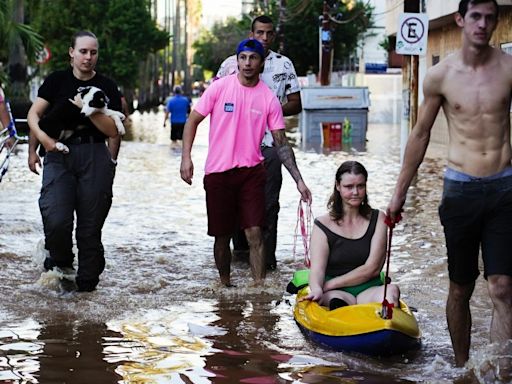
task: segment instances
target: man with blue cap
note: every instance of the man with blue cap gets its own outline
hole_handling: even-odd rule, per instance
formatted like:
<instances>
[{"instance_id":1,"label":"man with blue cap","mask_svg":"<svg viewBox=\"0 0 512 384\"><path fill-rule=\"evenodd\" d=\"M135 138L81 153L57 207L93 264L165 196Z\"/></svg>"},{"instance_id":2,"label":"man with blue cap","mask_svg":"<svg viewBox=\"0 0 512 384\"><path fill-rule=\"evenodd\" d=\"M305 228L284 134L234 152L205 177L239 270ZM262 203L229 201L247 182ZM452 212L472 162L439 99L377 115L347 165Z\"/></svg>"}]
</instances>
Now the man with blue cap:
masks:
<instances>
[{"instance_id":1,"label":"man with blue cap","mask_svg":"<svg viewBox=\"0 0 512 384\"><path fill-rule=\"evenodd\" d=\"M191 113L184 128L182 158L180 172L184 181L191 185L194 169L191 157L191 151L198 125L206 116L210 115L209 147L205 167L204 186L206 193L206 200L208 220L208 234L215 237L214 255L221 282L225 286L232 286L230 278L231 253L229 243L232 235L238 227L243 229L248 239L251 271L256 284L262 283L266 273L262 228L265 223L265 190L266 172L261 151L261 143L267 127L271 131L279 158L294 179L303 200L311 202L311 193L305 184L297 167L293 151L285 136L285 125L280 103L269 88L258 79L264 63L264 47L255 39L246 39L239 43L236 53L239 72L215 81L204 93Z\"/></svg>"},{"instance_id":2,"label":"man with blue cap","mask_svg":"<svg viewBox=\"0 0 512 384\"><path fill-rule=\"evenodd\" d=\"M287 57L270 49L276 37L276 33L272 19L265 15L260 15L252 21L249 37L257 40L262 44L265 54L264 67L259 79L268 86L280 101L284 117L295 115L301 112L302 108L299 82L292 61ZM282 183L282 167L273 142L272 134L267 129L262 144L262 153L265 159L264 163L267 173L267 179L265 189L266 204L265 208L266 214L265 227L263 233L265 248L266 270L275 270L277 266L276 254L277 240L278 215L280 210L279 199ZM248 247L243 232L239 231L233 237L233 256L238 259L245 260L248 254ZM221 78L239 71L236 54L224 59L215 77Z\"/></svg>"}]
</instances>

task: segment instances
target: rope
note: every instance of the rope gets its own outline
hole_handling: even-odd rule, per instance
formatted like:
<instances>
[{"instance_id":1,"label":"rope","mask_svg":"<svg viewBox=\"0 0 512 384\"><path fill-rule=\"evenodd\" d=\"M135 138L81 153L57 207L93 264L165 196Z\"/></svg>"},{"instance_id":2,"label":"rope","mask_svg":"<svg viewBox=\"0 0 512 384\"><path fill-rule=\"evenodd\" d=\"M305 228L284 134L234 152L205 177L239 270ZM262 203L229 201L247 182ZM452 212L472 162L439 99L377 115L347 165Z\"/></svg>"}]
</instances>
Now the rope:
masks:
<instances>
[{"instance_id":1,"label":"rope","mask_svg":"<svg viewBox=\"0 0 512 384\"><path fill-rule=\"evenodd\" d=\"M381 317L385 319L392 319L394 303L389 303L386 298L387 292L387 286L391 283L391 279L389 276L389 271L391 251L391 246L392 240L393 230L395 226L402 218L399 212L393 221L390 216L386 216L385 222L388 227L388 237L386 253L386 269L384 285L384 295L382 305Z\"/></svg>"},{"instance_id":2,"label":"rope","mask_svg":"<svg viewBox=\"0 0 512 384\"><path fill-rule=\"evenodd\" d=\"M309 247L311 232L311 222L312 216L311 204L302 201L301 199L298 206L297 211L297 220L295 228L294 242L293 251L294 260L295 260L296 250L296 242L297 242L299 227L300 229L300 236L301 236L304 248L304 265L309 268L310 264ZM306 203L306 210L304 214L303 203Z\"/></svg>"}]
</instances>

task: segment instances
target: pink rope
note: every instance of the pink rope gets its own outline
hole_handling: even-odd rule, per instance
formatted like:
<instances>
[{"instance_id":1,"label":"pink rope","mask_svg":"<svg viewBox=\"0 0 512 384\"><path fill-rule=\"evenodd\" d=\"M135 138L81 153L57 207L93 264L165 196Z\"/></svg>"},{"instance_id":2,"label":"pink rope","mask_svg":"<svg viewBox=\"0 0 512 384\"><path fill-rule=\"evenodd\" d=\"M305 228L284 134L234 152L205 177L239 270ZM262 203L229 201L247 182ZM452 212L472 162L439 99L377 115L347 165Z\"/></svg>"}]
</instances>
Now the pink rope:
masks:
<instances>
[{"instance_id":1,"label":"pink rope","mask_svg":"<svg viewBox=\"0 0 512 384\"><path fill-rule=\"evenodd\" d=\"M297 220L295 228L294 243L293 249L294 261L296 254L296 247L297 239L299 236L298 232L300 227L300 235L302 239L304 250L304 265L309 268L310 264L309 246L310 242L311 230L311 222L312 216L311 203L303 202L301 198L297 210ZM306 207L305 212L303 207L303 203L306 203Z\"/></svg>"}]
</instances>

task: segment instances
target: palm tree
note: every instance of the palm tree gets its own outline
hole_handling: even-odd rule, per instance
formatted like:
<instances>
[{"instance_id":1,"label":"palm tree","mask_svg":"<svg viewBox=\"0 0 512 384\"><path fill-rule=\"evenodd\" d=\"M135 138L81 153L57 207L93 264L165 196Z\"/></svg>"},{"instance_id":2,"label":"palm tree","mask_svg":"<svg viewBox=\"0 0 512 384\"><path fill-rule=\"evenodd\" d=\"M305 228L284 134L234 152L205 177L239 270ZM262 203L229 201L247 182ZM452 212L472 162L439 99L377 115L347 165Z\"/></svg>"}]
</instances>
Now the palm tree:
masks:
<instances>
[{"instance_id":1,"label":"palm tree","mask_svg":"<svg viewBox=\"0 0 512 384\"><path fill-rule=\"evenodd\" d=\"M28 62L33 62L37 54L42 51L43 45L43 38L28 25L24 24L24 5L23 0L4 0L0 2L0 41L4 42L0 47L0 61L7 64L7 68L0 66L0 82L8 85L9 97L12 101L28 101L28 85L27 68Z\"/></svg>"}]
</instances>

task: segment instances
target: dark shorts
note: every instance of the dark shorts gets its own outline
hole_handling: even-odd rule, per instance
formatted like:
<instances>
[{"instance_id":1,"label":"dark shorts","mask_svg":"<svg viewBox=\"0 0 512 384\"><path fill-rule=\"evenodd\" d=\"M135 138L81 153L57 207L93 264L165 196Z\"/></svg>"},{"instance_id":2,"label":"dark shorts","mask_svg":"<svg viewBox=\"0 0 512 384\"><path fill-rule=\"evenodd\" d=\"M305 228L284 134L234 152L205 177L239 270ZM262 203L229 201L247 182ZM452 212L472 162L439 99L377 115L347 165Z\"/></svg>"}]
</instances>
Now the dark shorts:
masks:
<instances>
[{"instance_id":1,"label":"dark shorts","mask_svg":"<svg viewBox=\"0 0 512 384\"><path fill-rule=\"evenodd\" d=\"M171 129L170 136L171 140L182 140L184 128L185 123L171 123Z\"/></svg>"},{"instance_id":2,"label":"dark shorts","mask_svg":"<svg viewBox=\"0 0 512 384\"><path fill-rule=\"evenodd\" d=\"M232 234L238 227L242 229L253 227L263 227L265 220L265 190L266 174L264 164L253 167L236 168L220 173L212 173L204 176L204 186L206 193L206 200L208 220L208 236L226 236Z\"/></svg>"},{"instance_id":3,"label":"dark shorts","mask_svg":"<svg viewBox=\"0 0 512 384\"><path fill-rule=\"evenodd\" d=\"M491 275L499 274L512 276L512 251L511 247L512 239L512 176L509 171L498 177L475 178L449 169L445 175L443 195L439 210L440 219L444 228L448 257L448 268L450 280L460 284L467 284L475 281L479 274L478 257L481 248L484 270L484 277Z\"/></svg>"}]
</instances>

